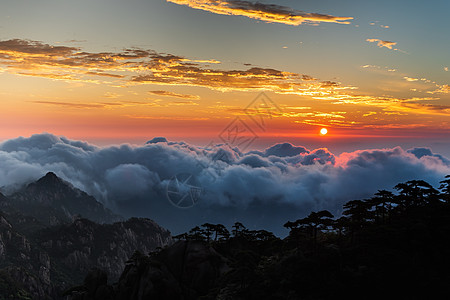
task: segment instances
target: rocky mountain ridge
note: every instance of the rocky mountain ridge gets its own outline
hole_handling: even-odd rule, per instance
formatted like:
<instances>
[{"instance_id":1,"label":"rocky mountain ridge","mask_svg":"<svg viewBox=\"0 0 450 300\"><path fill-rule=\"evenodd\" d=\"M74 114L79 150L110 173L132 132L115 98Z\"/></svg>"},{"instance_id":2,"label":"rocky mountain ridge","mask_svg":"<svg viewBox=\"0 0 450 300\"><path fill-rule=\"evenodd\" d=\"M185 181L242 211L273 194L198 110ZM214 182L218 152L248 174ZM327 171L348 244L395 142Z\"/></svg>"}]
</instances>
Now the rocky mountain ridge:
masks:
<instances>
[{"instance_id":1,"label":"rocky mountain ridge","mask_svg":"<svg viewBox=\"0 0 450 300\"><path fill-rule=\"evenodd\" d=\"M142 218L133 218L126 221L106 208L93 197L62 180L53 173L47 173L45 176L10 195L0 194L0 299L60 299L63 291L67 288L81 282L88 271L94 267L104 270L111 280L117 280L125 267L127 261L136 250L148 253L172 243L171 233L151 220Z\"/></svg>"},{"instance_id":2,"label":"rocky mountain ridge","mask_svg":"<svg viewBox=\"0 0 450 300\"><path fill-rule=\"evenodd\" d=\"M36 181L29 184L8 196L1 199L0 208L8 213L19 212L23 215L32 216L40 223L45 226L53 226L71 222L74 217L80 216L101 224L106 223L111 223L123 220L123 218L115 214L107 208L106 208L92 196L76 188L71 184L58 177L52 172L48 172L45 176Z\"/></svg>"}]
</instances>

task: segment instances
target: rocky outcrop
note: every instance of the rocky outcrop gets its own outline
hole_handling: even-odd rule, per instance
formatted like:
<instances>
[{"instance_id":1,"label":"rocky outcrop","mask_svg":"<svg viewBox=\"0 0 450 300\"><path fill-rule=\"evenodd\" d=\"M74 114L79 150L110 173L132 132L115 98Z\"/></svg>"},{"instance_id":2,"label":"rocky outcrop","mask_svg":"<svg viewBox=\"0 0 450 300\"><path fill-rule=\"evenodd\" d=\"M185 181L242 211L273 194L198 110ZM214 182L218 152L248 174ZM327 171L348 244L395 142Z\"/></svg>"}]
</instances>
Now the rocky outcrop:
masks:
<instances>
[{"instance_id":1,"label":"rocky outcrop","mask_svg":"<svg viewBox=\"0 0 450 300\"><path fill-rule=\"evenodd\" d=\"M112 286L98 285L98 276L93 277L91 272L86 278L83 286L72 289L67 292L68 298L73 300L90 299L104 299L105 291L112 292L109 299L121 300L168 299L192 300L208 294L211 288L217 285L217 282L222 275L229 270L226 259L215 251L211 246L206 243L197 241L180 241L152 256L146 256L136 251L127 263L119 281ZM93 285L97 287L94 293Z\"/></svg>"},{"instance_id":2,"label":"rocky outcrop","mask_svg":"<svg viewBox=\"0 0 450 300\"><path fill-rule=\"evenodd\" d=\"M64 295L68 295L69 298L84 299L112 300L114 297L114 291L112 287L107 284L107 274L102 270L94 268L94 269L90 271L86 277L82 286L78 286L70 289L65 292Z\"/></svg>"},{"instance_id":3,"label":"rocky outcrop","mask_svg":"<svg viewBox=\"0 0 450 300\"><path fill-rule=\"evenodd\" d=\"M51 282L50 272L51 264L48 254L37 247L28 238L17 232L8 220L2 214L0 216L0 281L10 287L9 293L17 296L22 291L24 295L28 294L33 296L33 299L49 299L54 297L56 293ZM0 291L4 293L3 289L0 283Z\"/></svg>"}]
</instances>

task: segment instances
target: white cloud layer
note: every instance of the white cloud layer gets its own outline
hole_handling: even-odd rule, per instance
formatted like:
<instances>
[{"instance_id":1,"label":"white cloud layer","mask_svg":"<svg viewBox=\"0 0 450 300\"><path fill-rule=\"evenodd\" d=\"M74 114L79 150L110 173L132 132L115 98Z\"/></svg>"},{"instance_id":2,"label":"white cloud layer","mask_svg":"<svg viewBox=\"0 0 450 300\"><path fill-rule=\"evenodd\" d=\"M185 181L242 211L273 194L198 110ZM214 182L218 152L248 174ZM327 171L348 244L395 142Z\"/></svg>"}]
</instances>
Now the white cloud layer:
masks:
<instances>
[{"instance_id":1,"label":"white cloud layer","mask_svg":"<svg viewBox=\"0 0 450 300\"><path fill-rule=\"evenodd\" d=\"M406 151L401 148L362 150L337 156L325 149L310 150L304 147L291 145L287 143L275 145L262 151L253 151L246 153L223 145L207 148L194 146L181 142L168 142L161 137L143 146L126 145L101 147L48 134L39 134L26 138L22 137L5 141L0 146L0 186L6 192L12 187L35 180L50 170L93 196L115 211L126 216L136 215L150 217L175 232L186 231L192 226L205 222L213 222L229 224L235 221L241 221L251 227L264 228L283 234L282 224L288 220L296 219L307 214L312 210L327 209L338 214L343 203L350 200L369 197L379 189L391 189L395 184L414 179L423 179L435 185L446 175L450 173L450 160L425 148L416 148ZM190 209L179 209L172 206L166 198L166 188L170 179L178 173L192 173L204 191L197 205Z\"/></svg>"}]
</instances>

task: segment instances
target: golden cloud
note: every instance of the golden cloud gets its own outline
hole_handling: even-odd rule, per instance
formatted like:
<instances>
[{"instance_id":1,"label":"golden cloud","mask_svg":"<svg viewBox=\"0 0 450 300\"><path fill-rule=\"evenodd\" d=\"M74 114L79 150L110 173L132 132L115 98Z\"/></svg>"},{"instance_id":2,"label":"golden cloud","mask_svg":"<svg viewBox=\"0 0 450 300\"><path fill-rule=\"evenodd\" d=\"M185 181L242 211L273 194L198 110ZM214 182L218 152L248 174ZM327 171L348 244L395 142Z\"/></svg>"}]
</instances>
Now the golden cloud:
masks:
<instances>
[{"instance_id":1,"label":"golden cloud","mask_svg":"<svg viewBox=\"0 0 450 300\"><path fill-rule=\"evenodd\" d=\"M450 85L446 84L448 85L437 85L438 87L438 89L433 91L430 91L427 93L432 94L450 94Z\"/></svg>"},{"instance_id":2,"label":"golden cloud","mask_svg":"<svg viewBox=\"0 0 450 300\"><path fill-rule=\"evenodd\" d=\"M30 101L33 103L46 105L53 106L58 106L70 108L81 109L87 109L110 108L115 108L135 106L157 106L156 104L148 102L138 102L134 101L120 102L105 102L95 103L71 102L51 101Z\"/></svg>"},{"instance_id":3,"label":"golden cloud","mask_svg":"<svg viewBox=\"0 0 450 300\"><path fill-rule=\"evenodd\" d=\"M97 83L106 83L103 81L85 79L93 77L108 77L112 79L120 79L126 76L122 72L138 69L140 64L137 62L149 57L152 52L138 49L127 49L118 53L105 52L95 53L84 52L79 48L74 47L58 46L49 45L38 41L11 39L13 40L0 41L0 65L5 65L9 72L17 74L50 78L57 80L76 81L81 81Z\"/></svg>"},{"instance_id":4,"label":"golden cloud","mask_svg":"<svg viewBox=\"0 0 450 300\"><path fill-rule=\"evenodd\" d=\"M213 68L173 55L166 55L153 53L151 62L141 66L141 75L133 76L132 82L142 84L179 85L204 87L222 91L232 91L270 90L277 93L284 94L311 95L324 95L336 90L350 89L353 87L343 87L338 82L324 81L320 81L308 75L289 72L284 72L276 69L253 67L246 70L226 70Z\"/></svg>"},{"instance_id":5,"label":"golden cloud","mask_svg":"<svg viewBox=\"0 0 450 300\"><path fill-rule=\"evenodd\" d=\"M233 1L229 0L166 0L169 2L221 15L231 15L242 16L270 23L282 23L282 24L298 26L304 23L315 24L322 22L345 24L350 24L349 20L353 20L353 17L339 17L325 14L309 13L278 5L238 0Z\"/></svg>"},{"instance_id":6,"label":"golden cloud","mask_svg":"<svg viewBox=\"0 0 450 300\"><path fill-rule=\"evenodd\" d=\"M334 94L336 95L325 97L312 97L317 99L334 101L334 104L351 104L371 106L379 107L386 111L395 112L403 112L417 114L440 115L450 116L450 106L445 105L427 104L421 103L421 101L437 100L439 98L432 98L428 97L420 98L406 98L384 97L361 95L339 94Z\"/></svg>"},{"instance_id":7,"label":"golden cloud","mask_svg":"<svg viewBox=\"0 0 450 300\"><path fill-rule=\"evenodd\" d=\"M125 115L125 117L133 119L141 119L160 120L166 120L185 121L199 121L210 120L210 118L202 117L187 117L167 116L154 116L136 115Z\"/></svg>"},{"instance_id":8,"label":"golden cloud","mask_svg":"<svg viewBox=\"0 0 450 300\"><path fill-rule=\"evenodd\" d=\"M0 42L0 66L5 66L10 73L25 76L33 76L47 78L54 80L73 81L98 84L107 84L115 86L124 86L132 84L145 84L198 86L223 91L237 90L241 91L262 90L270 90L277 93L304 95L326 95L335 90L351 89L353 87L343 87L339 83L330 81L320 81L308 75L282 71L268 68L253 67L245 70L225 70L218 68L211 68L209 64L220 65L219 61L213 59L203 60L195 60L171 54L158 53L152 50L132 49L126 49L120 52L109 52L91 53L75 47L55 46L36 41L14 39ZM198 99L198 96L178 94L157 90L154 94L190 99Z\"/></svg>"},{"instance_id":9,"label":"golden cloud","mask_svg":"<svg viewBox=\"0 0 450 300\"><path fill-rule=\"evenodd\" d=\"M163 90L155 90L153 91L149 91L150 94L152 94L160 96L164 96L180 98L187 99L193 99L197 100L201 98L198 95L182 94L172 92Z\"/></svg>"},{"instance_id":10,"label":"golden cloud","mask_svg":"<svg viewBox=\"0 0 450 300\"><path fill-rule=\"evenodd\" d=\"M397 42L388 41L377 39L366 39L367 42L374 43L376 42L378 47L382 48L384 47L393 50L397 51L399 50L392 47L398 44L397 43Z\"/></svg>"},{"instance_id":11,"label":"golden cloud","mask_svg":"<svg viewBox=\"0 0 450 300\"><path fill-rule=\"evenodd\" d=\"M449 107L419 103L430 98L417 98L407 99L361 95L355 95L353 91L358 88L331 81L323 81L308 75L267 68L252 67L242 70L237 69L231 70L220 68L220 62L213 60L195 60L171 54L158 53L152 50L126 49L120 52L110 52L92 53L73 47L47 45L41 42L15 39L16 40L0 41L0 68L14 74L25 76L34 76L56 80L72 81L128 87L139 84L205 87L209 89L223 91L260 91L265 90L280 94L307 96L313 99L331 101L337 104L347 104L376 106L392 112L402 112L438 115L450 115ZM196 100L199 96L173 93L162 89L149 92L156 95ZM168 106L173 105L197 105L192 101L179 101L164 104L152 102L138 103L126 102L128 105ZM439 88L429 94L448 94L450 90L449 85L435 85ZM117 104L94 103L83 107L90 108L99 108L112 107ZM44 103L48 105L63 105L81 108L81 104ZM104 81L105 78L114 82ZM217 66L212 68L210 64Z\"/></svg>"}]
</instances>

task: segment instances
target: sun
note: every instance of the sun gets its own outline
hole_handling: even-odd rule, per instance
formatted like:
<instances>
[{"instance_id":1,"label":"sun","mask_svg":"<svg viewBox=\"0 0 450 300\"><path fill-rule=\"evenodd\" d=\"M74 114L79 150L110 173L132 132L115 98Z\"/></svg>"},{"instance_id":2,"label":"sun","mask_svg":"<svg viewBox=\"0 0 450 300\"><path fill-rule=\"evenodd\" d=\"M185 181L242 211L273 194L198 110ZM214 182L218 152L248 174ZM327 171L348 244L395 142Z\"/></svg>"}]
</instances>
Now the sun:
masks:
<instances>
[{"instance_id":1,"label":"sun","mask_svg":"<svg viewBox=\"0 0 450 300\"><path fill-rule=\"evenodd\" d=\"M328 132L329 131L325 128L321 128L320 130L320 134L323 136L327 134Z\"/></svg>"}]
</instances>

